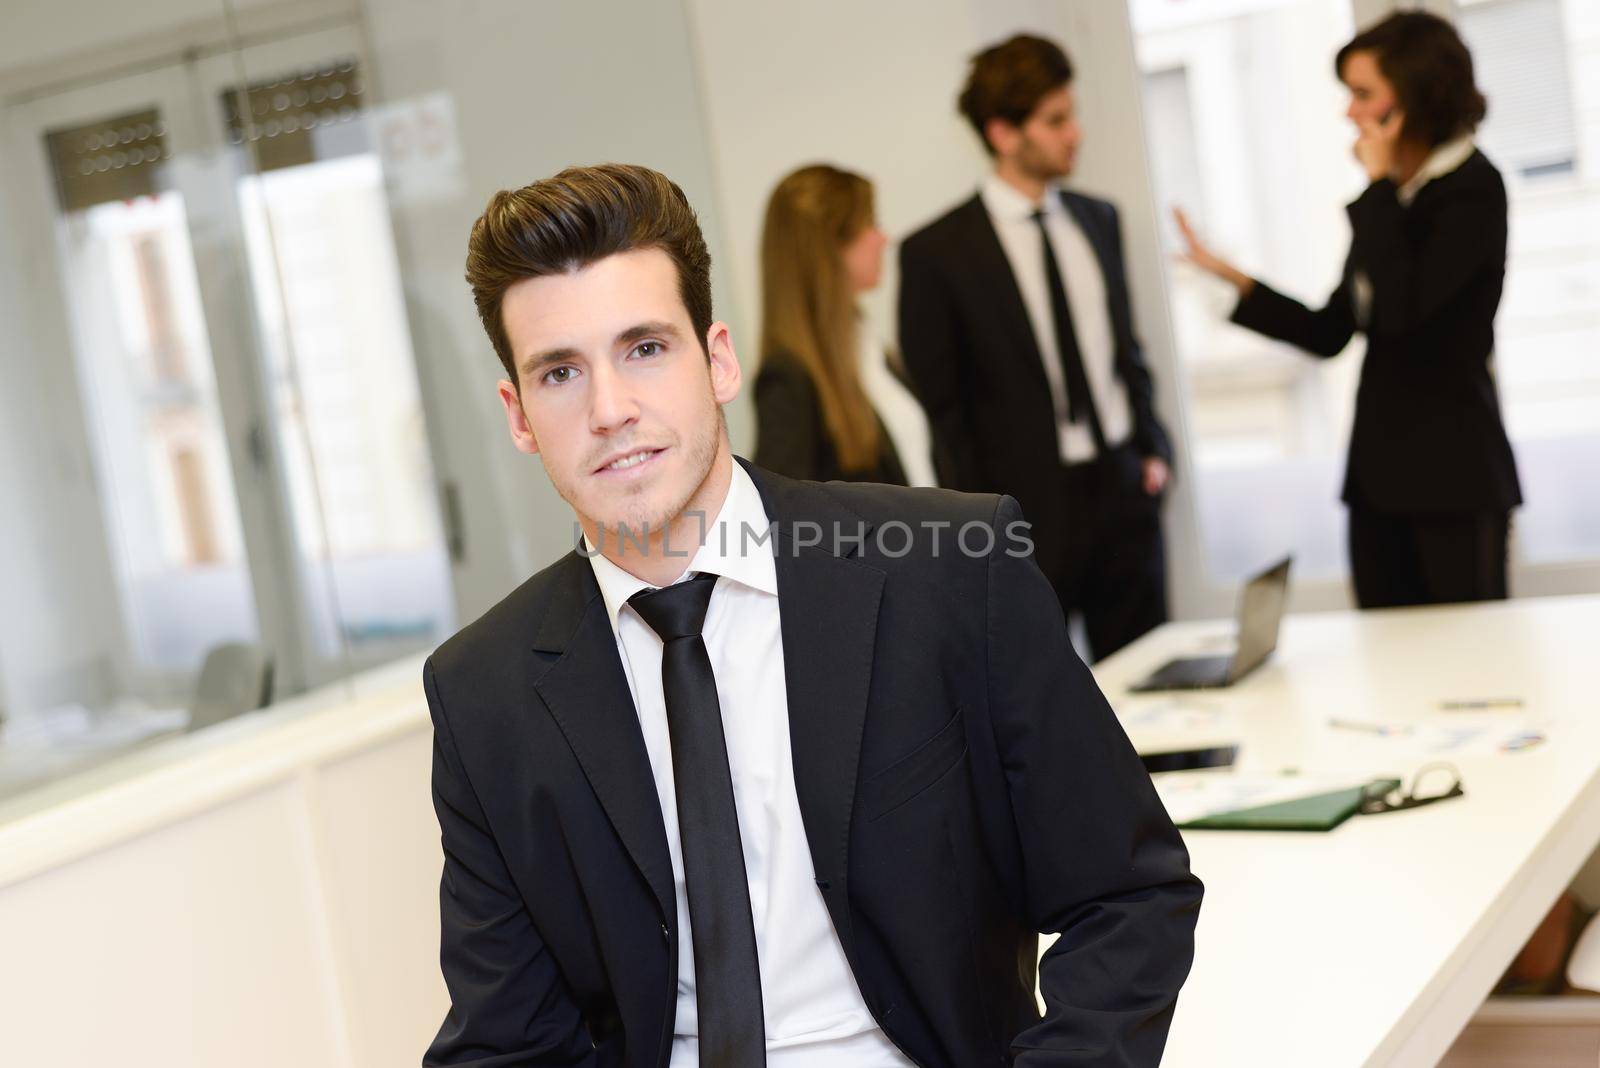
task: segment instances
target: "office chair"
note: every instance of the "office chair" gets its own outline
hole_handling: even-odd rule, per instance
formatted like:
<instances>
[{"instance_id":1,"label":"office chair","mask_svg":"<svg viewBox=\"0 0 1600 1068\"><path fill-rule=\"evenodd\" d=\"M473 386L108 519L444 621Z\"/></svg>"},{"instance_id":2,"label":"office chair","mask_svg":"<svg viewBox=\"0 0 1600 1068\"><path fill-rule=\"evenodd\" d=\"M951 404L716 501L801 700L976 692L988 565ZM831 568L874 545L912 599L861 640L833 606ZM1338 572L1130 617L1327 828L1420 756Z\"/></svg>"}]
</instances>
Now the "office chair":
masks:
<instances>
[{"instance_id":1,"label":"office chair","mask_svg":"<svg viewBox=\"0 0 1600 1068\"><path fill-rule=\"evenodd\" d=\"M271 699L273 665L271 655L262 647L253 643L230 642L215 646L207 653L197 680L188 729L194 731L223 721L244 712L264 707Z\"/></svg>"}]
</instances>

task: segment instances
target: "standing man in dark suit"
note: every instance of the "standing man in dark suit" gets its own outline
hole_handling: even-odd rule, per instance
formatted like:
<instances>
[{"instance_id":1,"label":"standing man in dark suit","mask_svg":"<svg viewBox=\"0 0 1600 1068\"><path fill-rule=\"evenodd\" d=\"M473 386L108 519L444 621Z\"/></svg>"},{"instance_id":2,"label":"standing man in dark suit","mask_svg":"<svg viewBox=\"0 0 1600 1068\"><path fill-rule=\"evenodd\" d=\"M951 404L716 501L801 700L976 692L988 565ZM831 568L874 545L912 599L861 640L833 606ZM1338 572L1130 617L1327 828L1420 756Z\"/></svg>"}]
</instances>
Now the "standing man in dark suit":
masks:
<instances>
[{"instance_id":1,"label":"standing man in dark suit","mask_svg":"<svg viewBox=\"0 0 1600 1068\"><path fill-rule=\"evenodd\" d=\"M1055 597L1026 552L1026 526L1011 498L779 478L733 457L721 412L742 384L729 329L711 317L709 258L693 213L676 184L643 167L582 167L493 198L472 231L467 270L479 311L508 376L498 385L515 447L537 457L577 517L583 542L434 652L424 674L435 729L434 792L444 851L441 964L453 1004L423 1063L498 1068L546 1065L646 1068L967 1068L972 1065L1156 1065L1191 958L1200 887L1150 781L1085 667L1071 653ZM1040 959L1038 932L1062 936Z\"/></svg>"},{"instance_id":2,"label":"standing man in dark suit","mask_svg":"<svg viewBox=\"0 0 1600 1068\"><path fill-rule=\"evenodd\" d=\"M995 163L976 196L905 240L901 248L900 339L905 361L930 418L942 486L1013 495L1034 522L1038 560L1067 613L1081 612L1092 657L1102 659L1167 619L1165 558L1159 507L1173 461L1170 441L1154 410L1152 380L1134 332L1118 216L1112 204L1065 190L1060 183L1072 171L1080 142L1070 61L1058 45L1021 34L976 55L958 103Z\"/></svg>"}]
</instances>

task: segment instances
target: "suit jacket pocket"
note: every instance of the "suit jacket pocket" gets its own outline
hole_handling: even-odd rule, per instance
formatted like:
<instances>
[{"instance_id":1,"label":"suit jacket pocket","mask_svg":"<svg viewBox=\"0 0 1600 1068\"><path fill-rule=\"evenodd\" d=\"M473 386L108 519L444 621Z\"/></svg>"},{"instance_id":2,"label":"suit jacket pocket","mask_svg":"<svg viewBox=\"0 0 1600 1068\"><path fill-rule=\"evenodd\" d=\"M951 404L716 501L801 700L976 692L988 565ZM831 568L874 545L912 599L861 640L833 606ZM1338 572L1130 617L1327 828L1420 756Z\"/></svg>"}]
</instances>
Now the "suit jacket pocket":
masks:
<instances>
[{"instance_id":1,"label":"suit jacket pocket","mask_svg":"<svg viewBox=\"0 0 1600 1068\"><path fill-rule=\"evenodd\" d=\"M860 804L866 820L871 821L885 815L935 784L960 761L966 752L967 745L961 709L957 709L950 719L937 733L903 757L873 775L863 783L860 792Z\"/></svg>"}]
</instances>

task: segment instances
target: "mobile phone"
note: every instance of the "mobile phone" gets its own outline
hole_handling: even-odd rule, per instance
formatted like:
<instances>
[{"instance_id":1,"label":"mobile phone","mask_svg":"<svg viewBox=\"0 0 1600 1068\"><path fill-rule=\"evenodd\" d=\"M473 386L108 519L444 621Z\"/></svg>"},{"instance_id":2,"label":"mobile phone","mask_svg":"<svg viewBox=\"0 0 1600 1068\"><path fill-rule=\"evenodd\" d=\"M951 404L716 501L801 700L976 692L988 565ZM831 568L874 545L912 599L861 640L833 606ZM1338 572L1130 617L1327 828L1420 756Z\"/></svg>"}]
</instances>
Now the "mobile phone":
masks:
<instances>
[{"instance_id":1,"label":"mobile phone","mask_svg":"<svg viewBox=\"0 0 1600 1068\"><path fill-rule=\"evenodd\" d=\"M1220 746L1142 754L1140 759L1149 773L1172 771L1180 771L1233 766L1240 748L1236 745Z\"/></svg>"}]
</instances>

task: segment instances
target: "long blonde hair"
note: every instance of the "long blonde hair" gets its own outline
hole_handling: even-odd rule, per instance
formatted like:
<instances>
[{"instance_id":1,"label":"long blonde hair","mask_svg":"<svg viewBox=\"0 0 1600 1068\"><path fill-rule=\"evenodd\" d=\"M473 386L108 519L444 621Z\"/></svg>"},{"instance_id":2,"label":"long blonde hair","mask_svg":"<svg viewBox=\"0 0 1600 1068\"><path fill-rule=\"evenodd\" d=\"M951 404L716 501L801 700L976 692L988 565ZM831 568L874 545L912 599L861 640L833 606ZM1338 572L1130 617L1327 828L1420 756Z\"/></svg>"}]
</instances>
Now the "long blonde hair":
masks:
<instances>
[{"instance_id":1,"label":"long blonde hair","mask_svg":"<svg viewBox=\"0 0 1600 1068\"><path fill-rule=\"evenodd\" d=\"M825 164L815 164L798 169L779 182L768 202L761 245L763 316L761 343L762 362L783 356L797 360L812 380L819 396L823 419L843 471L861 471L876 464L881 446L879 420L866 394L858 368L858 330L855 298L842 256L845 246L874 221L873 187L865 177Z\"/></svg>"}]
</instances>

